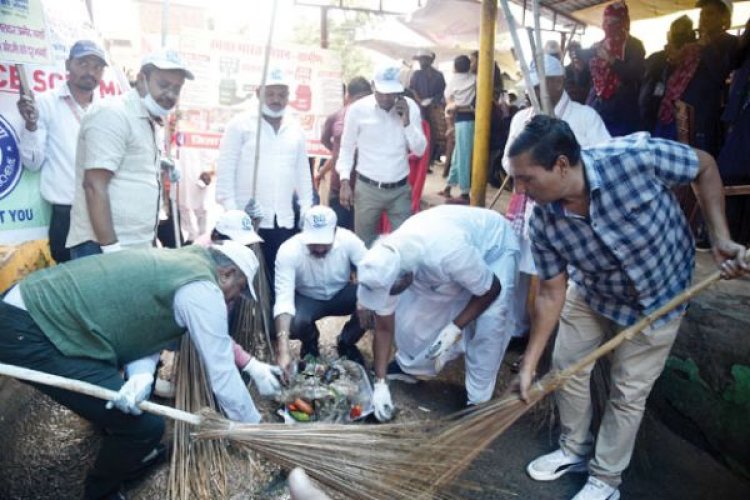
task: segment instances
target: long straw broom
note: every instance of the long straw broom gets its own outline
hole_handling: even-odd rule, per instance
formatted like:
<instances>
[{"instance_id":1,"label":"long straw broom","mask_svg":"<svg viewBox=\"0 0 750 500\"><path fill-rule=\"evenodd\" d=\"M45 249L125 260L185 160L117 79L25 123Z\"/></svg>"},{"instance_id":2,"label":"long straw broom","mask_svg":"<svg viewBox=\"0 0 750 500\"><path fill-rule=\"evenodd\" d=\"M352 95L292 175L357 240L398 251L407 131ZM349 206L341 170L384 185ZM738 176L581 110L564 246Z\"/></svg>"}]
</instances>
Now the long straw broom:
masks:
<instances>
[{"instance_id":1,"label":"long straw broom","mask_svg":"<svg viewBox=\"0 0 750 500\"><path fill-rule=\"evenodd\" d=\"M188 423L181 421L176 421L173 432L173 447L168 486L168 497L173 500L197 498L201 499L226 498L228 491L227 469L230 458L226 448L221 441L211 441L193 442L190 438L191 429ZM216 409L213 394L200 357L189 336L183 336L179 353L177 359L175 405L178 409L192 412L205 408Z\"/></svg>"},{"instance_id":2,"label":"long straw broom","mask_svg":"<svg viewBox=\"0 0 750 500\"><path fill-rule=\"evenodd\" d=\"M703 291L722 278L717 271L623 331L576 363L561 371L549 373L530 388L528 402L524 402L515 394L461 412L447 419L427 422L378 425L313 424L293 426L274 424L253 425L235 423L214 415L197 415L146 402L139 404L142 410L200 426L193 436L199 439L226 439L254 450L282 466L299 466L305 468L311 476L332 489L357 498L377 499L438 498L455 498L446 489L486 447L543 398L565 384L571 377L637 334L657 320ZM0 373L36 383L56 386L104 399L112 399L117 393L90 384L0 363Z\"/></svg>"}]
</instances>

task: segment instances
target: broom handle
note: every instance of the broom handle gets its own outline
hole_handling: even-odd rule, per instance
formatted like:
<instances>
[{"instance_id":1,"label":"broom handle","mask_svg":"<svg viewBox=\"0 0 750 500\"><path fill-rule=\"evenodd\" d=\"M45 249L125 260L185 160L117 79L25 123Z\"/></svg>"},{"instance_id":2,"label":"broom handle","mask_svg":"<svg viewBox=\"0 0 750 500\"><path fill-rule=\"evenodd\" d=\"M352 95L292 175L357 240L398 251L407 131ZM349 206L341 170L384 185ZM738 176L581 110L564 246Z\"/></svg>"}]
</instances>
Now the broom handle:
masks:
<instances>
[{"instance_id":1,"label":"broom handle","mask_svg":"<svg viewBox=\"0 0 750 500\"><path fill-rule=\"evenodd\" d=\"M108 401L117 398L118 392L82 381L63 377L17 366L0 363L0 375L6 375L14 378L70 391ZM197 415L147 401L139 403L139 408L150 413L195 425L200 425L202 421L201 417Z\"/></svg>"},{"instance_id":2,"label":"broom handle","mask_svg":"<svg viewBox=\"0 0 750 500\"><path fill-rule=\"evenodd\" d=\"M700 293L721 279L721 273L718 271L698 283L689 288L660 307L652 313L647 315L631 326L627 328L574 364L556 374L556 377L566 380L573 375L616 348L625 341L630 339L657 320Z\"/></svg>"}]
</instances>

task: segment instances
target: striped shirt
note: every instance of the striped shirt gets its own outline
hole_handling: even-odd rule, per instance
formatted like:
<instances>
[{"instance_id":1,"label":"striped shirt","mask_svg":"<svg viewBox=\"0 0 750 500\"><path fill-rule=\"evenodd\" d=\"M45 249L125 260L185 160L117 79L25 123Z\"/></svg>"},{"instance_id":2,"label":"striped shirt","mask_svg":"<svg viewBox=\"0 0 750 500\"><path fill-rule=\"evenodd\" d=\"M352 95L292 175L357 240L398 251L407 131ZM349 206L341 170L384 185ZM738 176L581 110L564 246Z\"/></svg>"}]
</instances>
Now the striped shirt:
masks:
<instances>
[{"instance_id":1,"label":"striped shirt","mask_svg":"<svg viewBox=\"0 0 750 500\"><path fill-rule=\"evenodd\" d=\"M648 133L635 133L601 145L582 149L582 161L590 197L588 218L567 212L559 202L536 207L530 222L533 255L541 279L550 279L567 270L570 278L581 290L587 303L594 311L624 326L632 325L643 315L652 312L685 289L691 281L694 262L694 243L684 215L671 190L675 186L692 182L698 174L699 161L695 152L688 146L667 140L651 138ZM682 306L653 324L657 327L677 317L685 311Z\"/></svg>"}]
</instances>

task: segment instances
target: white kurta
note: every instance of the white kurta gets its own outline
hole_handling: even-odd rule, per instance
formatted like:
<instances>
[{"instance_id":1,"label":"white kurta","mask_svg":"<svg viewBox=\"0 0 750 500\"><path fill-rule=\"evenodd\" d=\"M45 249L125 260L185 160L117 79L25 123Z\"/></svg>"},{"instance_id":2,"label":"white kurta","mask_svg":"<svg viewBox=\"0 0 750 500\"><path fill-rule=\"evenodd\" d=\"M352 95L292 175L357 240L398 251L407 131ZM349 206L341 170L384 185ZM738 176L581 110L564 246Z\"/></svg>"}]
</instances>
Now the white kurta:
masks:
<instances>
[{"instance_id":1,"label":"white kurta","mask_svg":"<svg viewBox=\"0 0 750 500\"><path fill-rule=\"evenodd\" d=\"M501 294L477 320L465 328L462 343L454 347L451 358L465 352L466 376L465 380L469 403L476 404L490 400L501 362L514 329L512 305L518 273L519 245L510 225L502 215L494 211L472 207L440 206L419 213L409 219L387 239L387 243L397 248L407 240L417 241L423 250L415 274L413 284L399 296L395 314L395 326L396 359L405 372L416 375L437 376L434 360L426 359L426 351L444 327L454 319L474 295L482 295L490 289L494 276L501 284Z\"/></svg>"}]
</instances>

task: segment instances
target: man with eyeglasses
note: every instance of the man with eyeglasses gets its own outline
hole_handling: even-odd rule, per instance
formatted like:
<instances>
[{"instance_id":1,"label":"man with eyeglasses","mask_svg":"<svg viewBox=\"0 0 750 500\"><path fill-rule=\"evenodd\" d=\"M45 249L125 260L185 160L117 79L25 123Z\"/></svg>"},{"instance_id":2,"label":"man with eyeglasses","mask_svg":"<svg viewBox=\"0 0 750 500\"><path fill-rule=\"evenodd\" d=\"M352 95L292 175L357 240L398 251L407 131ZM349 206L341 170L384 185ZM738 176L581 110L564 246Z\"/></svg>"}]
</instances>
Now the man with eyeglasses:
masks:
<instances>
[{"instance_id":1,"label":"man with eyeglasses","mask_svg":"<svg viewBox=\"0 0 750 500\"><path fill-rule=\"evenodd\" d=\"M192 80L193 76L174 50L163 49L144 57L134 89L91 110L82 120L76 158L75 194L71 214L71 225L66 244L74 259L94 254L118 251L124 248L147 248L153 246L158 219L161 168L160 131L163 121L175 106L185 80Z\"/></svg>"}]
</instances>

